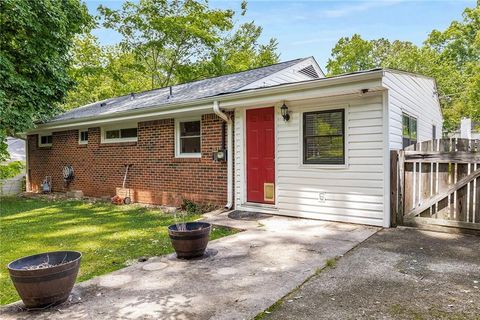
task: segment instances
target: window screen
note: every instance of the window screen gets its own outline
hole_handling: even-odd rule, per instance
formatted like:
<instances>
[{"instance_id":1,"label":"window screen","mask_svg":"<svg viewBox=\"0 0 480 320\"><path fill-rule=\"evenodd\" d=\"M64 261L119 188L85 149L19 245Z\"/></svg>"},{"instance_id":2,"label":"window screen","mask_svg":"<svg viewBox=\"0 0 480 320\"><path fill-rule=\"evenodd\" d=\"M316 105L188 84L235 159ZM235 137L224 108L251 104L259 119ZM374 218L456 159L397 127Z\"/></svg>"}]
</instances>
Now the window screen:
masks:
<instances>
[{"instance_id":1,"label":"window screen","mask_svg":"<svg viewBox=\"0 0 480 320\"><path fill-rule=\"evenodd\" d=\"M417 119L409 115L403 113L402 118L402 124L403 148L404 148L412 144L418 143L417 142Z\"/></svg>"},{"instance_id":2,"label":"window screen","mask_svg":"<svg viewBox=\"0 0 480 320\"><path fill-rule=\"evenodd\" d=\"M180 128L179 127L180 133L179 138L180 140L180 153L183 154L201 153L201 144L200 121L190 121L186 122L179 122Z\"/></svg>"},{"instance_id":3,"label":"window screen","mask_svg":"<svg viewBox=\"0 0 480 320\"><path fill-rule=\"evenodd\" d=\"M117 139L136 138L137 136L137 128L127 128L123 129L107 130L105 133L105 138L108 139Z\"/></svg>"},{"instance_id":4,"label":"window screen","mask_svg":"<svg viewBox=\"0 0 480 320\"><path fill-rule=\"evenodd\" d=\"M303 164L345 164L345 154L344 147L345 143L344 136L344 109L303 113Z\"/></svg>"},{"instance_id":5,"label":"window screen","mask_svg":"<svg viewBox=\"0 0 480 320\"><path fill-rule=\"evenodd\" d=\"M105 138L108 139L116 139L120 138L120 130L109 130L105 132Z\"/></svg>"}]
</instances>

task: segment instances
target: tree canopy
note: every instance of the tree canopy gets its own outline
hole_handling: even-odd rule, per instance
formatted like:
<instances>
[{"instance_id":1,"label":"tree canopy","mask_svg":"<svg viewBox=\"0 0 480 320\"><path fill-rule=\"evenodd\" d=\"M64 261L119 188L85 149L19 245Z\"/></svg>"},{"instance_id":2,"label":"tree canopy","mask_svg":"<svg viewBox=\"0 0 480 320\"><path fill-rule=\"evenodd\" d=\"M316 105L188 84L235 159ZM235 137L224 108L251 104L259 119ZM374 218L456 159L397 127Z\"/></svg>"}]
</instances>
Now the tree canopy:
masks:
<instances>
[{"instance_id":1,"label":"tree canopy","mask_svg":"<svg viewBox=\"0 0 480 320\"><path fill-rule=\"evenodd\" d=\"M85 32L92 21L84 4L77 0L51 0L47 1L3 0L0 3L0 28L1 32L0 43L0 162L8 158L6 139L6 135L15 135L33 127L35 122L47 119L57 112L68 91L74 84L68 72L70 61L69 54L75 35Z\"/></svg>"},{"instance_id":2,"label":"tree canopy","mask_svg":"<svg viewBox=\"0 0 480 320\"><path fill-rule=\"evenodd\" d=\"M122 36L120 43L112 46L102 46L93 35L88 34L77 37L72 53L74 61L70 74L77 82L78 86L70 92L65 107L71 108L110 97L226 74L272 64L278 62L277 41L271 38L265 45L259 41L263 29L251 22L237 26L234 22L238 13L231 10L211 9L206 1L182 0L142 0L138 2L125 2L121 9L115 10L103 6L99 7L100 19L103 26L114 30ZM242 1L239 14L246 15L247 3Z\"/></svg>"},{"instance_id":3,"label":"tree canopy","mask_svg":"<svg viewBox=\"0 0 480 320\"><path fill-rule=\"evenodd\" d=\"M162 87L172 84L179 66L191 63L195 59L199 59L206 54L208 49L214 46L220 39L221 32L232 28L232 19L234 11L209 8L206 2L189 0L181 1L155 0L141 0L137 3L126 1L120 10L113 10L103 6L98 7L104 21L103 25L116 31L122 35L120 46L124 51L134 53L140 63L144 65L151 78L151 88Z\"/></svg>"},{"instance_id":4,"label":"tree canopy","mask_svg":"<svg viewBox=\"0 0 480 320\"><path fill-rule=\"evenodd\" d=\"M452 130L463 116L471 117L475 120L480 120L480 0L475 7L465 9L462 21L453 21L445 31L432 30L422 46L417 46L410 42L396 40L392 41L384 39L365 40L358 34L340 39L332 50L332 55L327 64L327 71L331 75L380 67L391 68L420 73L435 78L437 82L439 96L445 121L444 126L446 130Z\"/></svg>"}]
</instances>

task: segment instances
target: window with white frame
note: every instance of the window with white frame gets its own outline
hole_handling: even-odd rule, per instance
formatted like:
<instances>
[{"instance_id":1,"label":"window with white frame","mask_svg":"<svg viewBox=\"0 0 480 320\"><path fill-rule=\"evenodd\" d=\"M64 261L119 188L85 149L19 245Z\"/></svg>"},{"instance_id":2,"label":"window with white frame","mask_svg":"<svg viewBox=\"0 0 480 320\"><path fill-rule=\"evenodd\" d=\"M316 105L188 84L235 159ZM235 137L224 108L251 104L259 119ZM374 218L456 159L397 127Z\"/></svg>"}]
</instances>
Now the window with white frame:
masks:
<instances>
[{"instance_id":1,"label":"window with white frame","mask_svg":"<svg viewBox=\"0 0 480 320\"><path fill-rule=\"evenodd\" d=\"M177 119L175 123L176 131L175 152L177 157L201 157L201 123L200 119Z\"/></svg>"},{"instance_id":2,"label":"window with white frame","mask_svg":"<svg viewBox=\"0 0 480 320\"><path fill-rule=\"evenodd\" d=\"M47 147L52 146L53 138L52 134L51 133L49 134L40 134L39 137L38 145L41 147Z\"/></svg>"},{"instance_id":3,"label":"window with white frame","mask_svg":"<svg viewBox=\"0 0 480 320\"><path fill-rule=\"evenodd\" d=\"M87 144L88 142L88 129L84 129L86 130L79 130L79 144Z\"/></svg>"},{"instance_id":4,"label":"window with white frame","mask_svg":"<svg viewBox=\"0 0 480 320\"><path fill-rule=\"evenodd\" d=\"M417 120L416 118L405 113L403 113L402 116L402 132L403 144L403 148L405 148L410 145L413 144L417 143Z\"/></svg>"},{"instance_id":5,"label":"window with white frame","mask_svg":"<svg viewBox=\"0 0 480 320\"><path fill-rule=\"evenodd\" d=\"M102 143L128 142L136 142L138 133L137 124L133 125L124 125L112 127L108 127L102 128Z\"/></svg>"}]
</instances>

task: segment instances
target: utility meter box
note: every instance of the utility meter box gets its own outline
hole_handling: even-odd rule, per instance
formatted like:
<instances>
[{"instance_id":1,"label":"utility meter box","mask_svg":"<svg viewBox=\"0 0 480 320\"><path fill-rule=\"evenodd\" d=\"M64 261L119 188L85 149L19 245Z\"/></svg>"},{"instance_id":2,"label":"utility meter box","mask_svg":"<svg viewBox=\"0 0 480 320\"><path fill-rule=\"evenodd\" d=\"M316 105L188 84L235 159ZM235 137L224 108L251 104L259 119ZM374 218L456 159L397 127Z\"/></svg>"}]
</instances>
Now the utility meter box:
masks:
<instances>
[{"instance_id":1,"label":"utility meter box","mask_svg":"<svg viewBox=\"0 0 480 320\"><path fill-rule=\"evenodd\" d=\"M218 161L226 161L227 159L227 150L225 149L221 149L213 153L213 160Z\"/></svg>"}]
</instances>

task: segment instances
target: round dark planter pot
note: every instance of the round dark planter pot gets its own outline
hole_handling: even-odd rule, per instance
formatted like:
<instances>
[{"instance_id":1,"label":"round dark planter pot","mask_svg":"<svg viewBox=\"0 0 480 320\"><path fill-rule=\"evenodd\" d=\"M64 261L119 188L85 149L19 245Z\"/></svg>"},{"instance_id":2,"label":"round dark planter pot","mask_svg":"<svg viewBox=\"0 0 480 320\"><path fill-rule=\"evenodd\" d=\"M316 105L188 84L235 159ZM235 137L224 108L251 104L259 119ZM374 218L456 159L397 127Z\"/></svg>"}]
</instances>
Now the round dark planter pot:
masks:
<instances>
[{"instance_id":1,"label":"round dark planter pot","mask_svg":"<svg viewBox=\"0 0 480 320\"><path fill-rule=\"evenodd\" d=\"M185 226L185 230L178 230L177 225L175 224L168 227L168 232L173 246L176 252L178 258L187 259L198 257L203 255L207 246L211 229L211 224L203 222L187 222Z\"/></svg>"},{"instance_id":2,"label":"round dark planter pot","mask_svg":"<svg viewBox=\"0 0 480 320\"><path fill-rule=\"evenodd\" d=\"M24 257L16 260L12 262L7 266L13 283L22 300L27 308L39 308L56 305L65 302L68 298L75 282L79 270L82 253L75 251L59 251L45 253ZM42 268L34 268L47 262L53 266Z\"/></svg>"}]
</instances>

